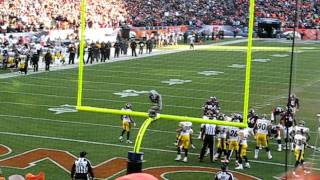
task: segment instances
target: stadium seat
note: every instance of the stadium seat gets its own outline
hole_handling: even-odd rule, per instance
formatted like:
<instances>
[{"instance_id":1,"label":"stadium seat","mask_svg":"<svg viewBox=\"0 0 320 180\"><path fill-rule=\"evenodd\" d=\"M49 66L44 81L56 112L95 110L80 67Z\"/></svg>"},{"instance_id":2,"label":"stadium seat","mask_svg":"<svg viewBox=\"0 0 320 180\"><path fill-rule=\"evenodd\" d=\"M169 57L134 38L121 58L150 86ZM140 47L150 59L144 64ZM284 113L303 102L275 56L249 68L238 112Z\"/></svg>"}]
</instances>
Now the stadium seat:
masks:
<instances>
[{"instance_id":1,"label":"stadium seat","mask_svg":"<svg viewBox=\"0 0 320 180\"><path fill-rule=\"evenodd\" d=\"M120 177L115 180L158 180L158 179L151 175L144 173L133 173L135 174L131 174L121 177Z\"/></svg>"},{"instance_id":2,"label":"stadium seat","mask_svg":"<svg viewBox=\"0 0 320 180\"><path fill-rule=\"evenodd\" d=\"M26 180L45 180L45 174L42 172L38 173L40 174L34 175L30 173L29 173L25 176Z\"/></svg>"},{"instance_id":3,"label":"stadium seat","mask_svg":"<svg viewBox=\"0 0 320 180\"><path fill-rule=\"evenodd\" d=\"M9 176L8 180L25 180L25 178L23 176L19 175L12 175L10 176Z\"/></svg>"}]
</instances>

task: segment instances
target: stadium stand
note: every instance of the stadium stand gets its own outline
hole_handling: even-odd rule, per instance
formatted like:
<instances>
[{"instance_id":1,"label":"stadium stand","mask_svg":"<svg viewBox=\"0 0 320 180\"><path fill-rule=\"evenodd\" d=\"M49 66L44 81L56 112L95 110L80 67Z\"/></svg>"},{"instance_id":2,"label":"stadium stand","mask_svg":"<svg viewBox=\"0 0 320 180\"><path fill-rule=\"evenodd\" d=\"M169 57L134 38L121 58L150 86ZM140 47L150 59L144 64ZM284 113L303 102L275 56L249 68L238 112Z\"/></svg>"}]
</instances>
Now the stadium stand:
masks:
<instances>
[{"instance_id":1,"label":"stadium stand","mask_svg":"<svg viewBox=\"0 0 320 180\"><path fill-rule=\"evenodd\" d=\"M119 27L119 23L126 22L134 26L157 26L180 25L200 25L204 24L227 25L240 25L244 26L247 24L248 0L229 0L225 1L219 0L199 0L195 1L187 0L165 0L153 1L149 0L145 1L141 0L107 0L103 1L91 0L88 3L88 19L87 26L95 28L113 27L114 28ZM1 0L0 5L6 8L0 8L0 32L26 32L35 31L43 29L49 30L56 29L74 29L79 27L79 16L80 0L50 0L46 1L36 0ZM266 0L258 0L256 3L256 18L270 17L280 19L285 27L292 27L294 18L292 12L295 7L295 0ZM299 26L305 28L314 28L320 25L319 9L320 5L320 0L306 0L300 5Z\"/></svg>"}]
</instances>

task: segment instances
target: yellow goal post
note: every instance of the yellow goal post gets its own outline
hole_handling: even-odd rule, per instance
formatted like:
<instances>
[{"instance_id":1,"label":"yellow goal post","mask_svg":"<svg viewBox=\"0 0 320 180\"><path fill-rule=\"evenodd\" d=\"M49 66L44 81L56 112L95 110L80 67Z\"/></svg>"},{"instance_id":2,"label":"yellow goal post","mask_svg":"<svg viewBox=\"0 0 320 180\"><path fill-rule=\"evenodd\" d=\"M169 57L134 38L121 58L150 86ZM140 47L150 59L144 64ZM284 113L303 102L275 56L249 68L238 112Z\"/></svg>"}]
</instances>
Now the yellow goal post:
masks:
<instances>
[{"instance_id":1,"label":"yellow goal post","mask_svg":"<svg viewBox=\"0 0 320 180\"><path fill-rule=\"evenodd\" d=\"M150 118L148 112L127 111L115 109L102 108L96 107L84 106L82 105L83 89L83 70L84 62L83 64L84 54L85 37L86 23L86 16L87 12L86 0L81 0L81 20L80 43L80 55L79 59L78 80L77 103L77 110L82 111L111 114L118 115L129 115L131 116L147 118L144 122L140 128L136 139L134 148L134 152L140 152L140 149L144 135L148 127L152 121L157 120L182 121L188 121L194 123L217 124L215 125L231 126L243 128L247 128L247 120L249 105L250 86L251 72L252 48L253 35L254 19L254 14L255 0L249 0L249 15L248 40L247 49L246 64L244 96L243 111L243 122L231 122L215 120L205 120L201 118L163 114L159 114L154 118Z\"/></svg>"}]
</instances>

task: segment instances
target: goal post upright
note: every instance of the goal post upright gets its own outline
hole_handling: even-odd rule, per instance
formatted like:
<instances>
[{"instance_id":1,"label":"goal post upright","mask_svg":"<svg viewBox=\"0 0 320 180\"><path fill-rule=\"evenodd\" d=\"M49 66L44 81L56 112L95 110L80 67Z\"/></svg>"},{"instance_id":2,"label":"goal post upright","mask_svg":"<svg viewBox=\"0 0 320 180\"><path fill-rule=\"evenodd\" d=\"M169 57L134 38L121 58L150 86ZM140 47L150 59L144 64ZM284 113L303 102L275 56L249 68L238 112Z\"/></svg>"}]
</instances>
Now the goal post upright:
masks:
<instances>
[{"instance_id":1,"label":"goal post upright","mask_svg":"<svg viewBox=\"0 0 320 180\"><path fill-rule=\"evenodd\" d=\"M255 0L249 0L249 11L248 40L247 51L246 64L244 96L243 111L243 119L244 119L242 123L231 122L221 121L204 120L200 118L194 117L179 116L175 115L159 114L159 119L165 120L178 121L188 121L196 123L204 123L222 125L228 126L243 127L241 128L247 127L247 118L249 106L250 87L251 73L252 48L253 35L254 19L254 10ZM86 0L81 0L81 22L80 45L80 58L79 62L78 83L77 110L82 111L102 113L112 114L117 115L130 115L132 116L148 118L148 113L144 112L140 112L134 111L130 112L122 110L105 108L91 107L87 106L83 106L82 102L83 94L83 69L84 63L83 65L85 39L86 21Z\"/></svg>"},{"instance_id":2,"label":"goal post upright","mask_svg":"<svg viewBox=\"0 0 320 180\"><path fill-rule=\"evenodd\" d=\"M140 152L141 146L145 133L152 122L156 120L160 121L164 120L175 121L187 121L195 123L215 124L225 126L233 126L242 128L246 128L248 119L247 119L249 107L250 89L251 72L252 50L253 33L254 23L255 0L249 0L249 13L248 36L247 52L246 61L245 82L244 87L243 122L231 122L215 120L205 120L200 118L194 117L181 116L164 114L159 114L154 118L149 117L149 113L145 112L129 111L114 109L93 107L87 106L83 106L82 102L83 96L83 66L85 38L86 22L86 0L81 0L81 21L80 44L80 53L78 79L77 104L77 110L82 111L90 112L103 113L117 115L128 115L136 117L141 117L146 118L143 124L140 128L135 142L134 151L128 153L128 167L127 172L129 173L138 172L142 170L143 153ZM131 164L129 163L134 162Z\"/></svg>"},{"instance_id":3,"label":"goal post upright","mask_svg":"<svg viewBox=\"0 0 320 180\"><path fill-rule=\"evenodd\" d=\"M243 123L247 125L248 117L249 104L250 92L251 72L252 53L252 49L253 33L254 23L255 5L255 0L250 0L249 3L250 3L249 8L249 13L248 38L248 42L246 62L246 66L245 85L244 99L243 116Z\"/></svg>"},{"instance_id":4,"label":"goal post upright","mask_svg":"<svg viewBox=\"0 0 320 180\"><path fill-rule=\"evenodd\" d=\"M81 14L81 18L80 33L80 44L79 61L78 78L78 82L77 101L77 107L81 107L82 106L83 88L83 69L84 61L83 63L84 57L84 51L85 39L86 21L86 0L81 0L81 11L80 9Z\"/></svg>"}]
</instances>

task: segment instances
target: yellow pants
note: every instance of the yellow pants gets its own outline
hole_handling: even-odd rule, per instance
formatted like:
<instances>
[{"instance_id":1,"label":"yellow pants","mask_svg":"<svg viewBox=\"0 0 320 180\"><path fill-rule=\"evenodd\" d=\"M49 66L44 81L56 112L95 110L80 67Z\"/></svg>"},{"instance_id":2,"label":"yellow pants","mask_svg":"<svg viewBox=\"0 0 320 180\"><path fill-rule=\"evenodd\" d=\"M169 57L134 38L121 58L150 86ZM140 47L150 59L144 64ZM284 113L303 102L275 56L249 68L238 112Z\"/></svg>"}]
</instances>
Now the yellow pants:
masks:
<instances>
[{"instance_id":1,"label":"yellow pants","mask_svg":"<svg viewBox=\"0 0 320 180\"><path fill-rule=\"evenodd\" d=\"M239 142L236 140L230 140L229 143L229 147L228 148L229 150L233 150L238 151L239 149Z\"/></svg>"},{"instance_id":2,"label":"yellow pants","mask_svg":"<svg viewBox=\"0 0 320 180\"><path fill-rule=\"evenodd\" d=\"M294 151L296 161L299 161L304 160L304 150L295 149L295 153Z\"/></svg>"},{"instance_id":3,"label":"yellow pants","mask_svg":"<svg viewBox=\"0 0 320 180\"><path fill-rule=\"evenodd\" d=\"M257 145L258 146L267 147L268 146L267 141L267 134L259 134L258 132L257 137L256 141Z\"/></svg>"},{"instance_id":4,"label":"yellow pants","mask_svg":"<svg viewBox=\"0 0 320 180\"><path fill-rule=\"evenodd\" d=\"M180 135L178 139L179 139L178 147L179 146L181 146L185 149L189 149L190 143L190 135Z\"/></svg>"},{"instance_id":5,"label":"yellow pants","mask_svg":"<svg viewBox=\"0 0 320 180\"><path fill-rule=\"evenodd\" d=\"M248 145L246 144L242 144L244 145L241 145L240 153L240 157L242 158L247 155L247 151Z\"/></svg>"},{"instance_id":6,"label":"yellow pants","mask_svg":"<svg viewBox=\"0 0 320 180\"><path fill-rule=\"evenodd\" d=\"M130 126L130 123L127 121L123 121L122 126L123 130L127 130L125 131L129 132L131 128Z\"/></svg>"}]
</instances>

